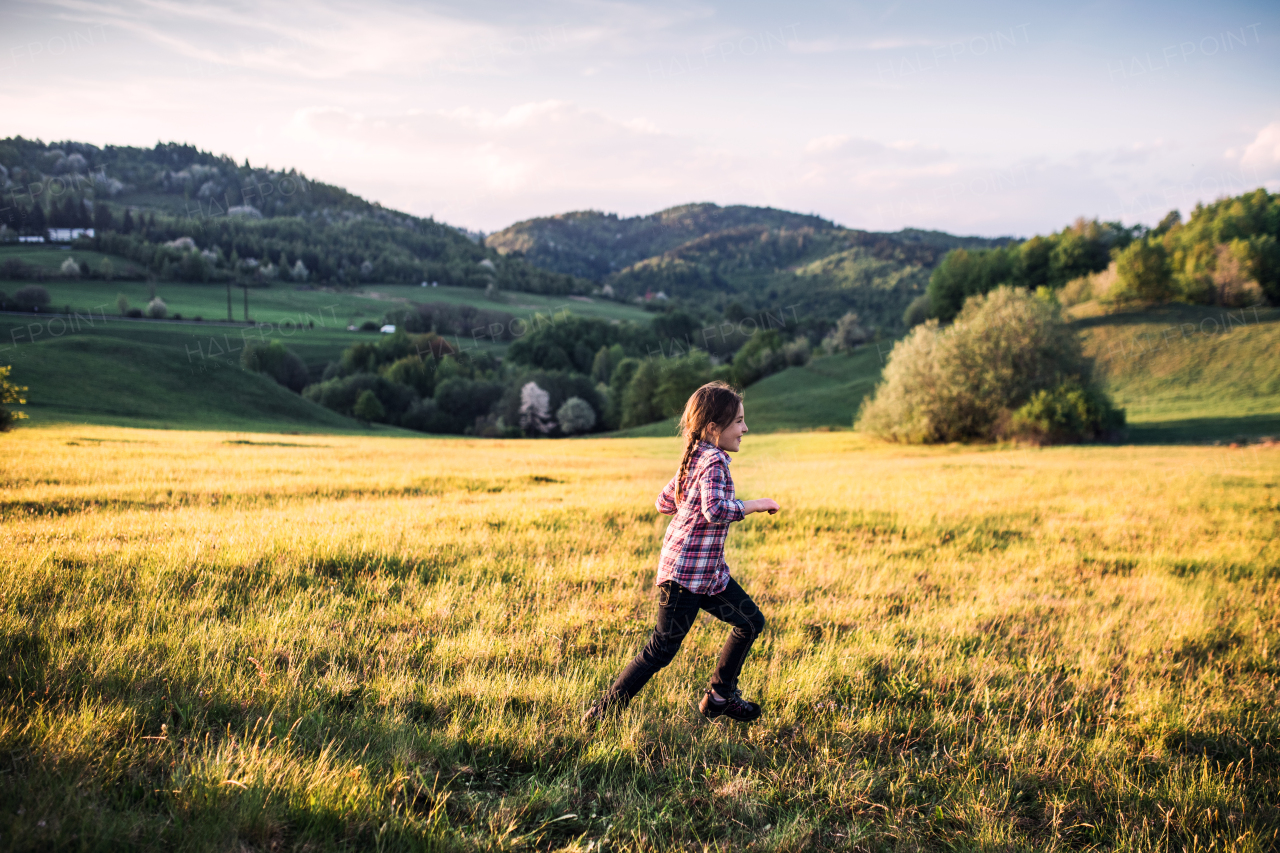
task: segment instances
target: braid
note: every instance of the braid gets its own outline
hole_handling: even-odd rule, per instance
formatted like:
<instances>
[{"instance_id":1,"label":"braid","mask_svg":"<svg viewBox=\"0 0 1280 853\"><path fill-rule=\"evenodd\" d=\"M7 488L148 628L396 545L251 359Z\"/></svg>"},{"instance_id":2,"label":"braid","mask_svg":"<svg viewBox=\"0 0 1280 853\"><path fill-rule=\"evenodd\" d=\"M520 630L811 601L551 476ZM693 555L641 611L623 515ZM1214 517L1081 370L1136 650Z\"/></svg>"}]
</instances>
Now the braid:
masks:
<instances>
[{"instance_id":1,"label":"braid","mask_svg":"<svg viewBox=\"0 0 1280 853\"><path fill-rule=\"evenodd\" d=\"M677 479L676 500L677 505L683 497L685 480L696 448L705 438L708 428L713 425L720 429L727 428L734 418L742 401L741 395L723 382L716 381L706 384L695 391L687 402L680 420L680 431L687 440Z\"/></svg>"},{"instance_id":2,"label":"braid","mask_svg":"<svg viewBox=\"0 0 1280 853\"><path fill-rule=\"evenodd\" d=\"M686 446L681 463L677 480L676 499L677 506L682 499L684 488L684 483L694 451L699 441L698 437L690 433L686 439Z\"/></svg>"}]
</instances>

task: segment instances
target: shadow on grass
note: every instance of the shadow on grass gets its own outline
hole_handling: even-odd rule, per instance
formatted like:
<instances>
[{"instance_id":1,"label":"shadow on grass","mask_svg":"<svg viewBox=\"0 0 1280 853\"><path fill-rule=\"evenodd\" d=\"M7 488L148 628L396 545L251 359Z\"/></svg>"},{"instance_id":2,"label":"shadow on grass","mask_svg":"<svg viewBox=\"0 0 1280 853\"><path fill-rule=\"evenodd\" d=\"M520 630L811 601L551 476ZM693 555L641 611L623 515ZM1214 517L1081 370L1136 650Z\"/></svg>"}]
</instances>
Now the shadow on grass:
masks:
<instances>
[{"instance_id":1,"label":"shadow on grass","mask_svg":"<svg viewBox=\"0 0 1280 853\"><path fill-rule=\"evenodd\" d=\"M1131 424L1128 428L1128 442L1135 444L1197 444L1216 441L1233 441L1239 439L1254 439L1265 436L1280 436L1280 413L1232 417L1183 419L1141 424Z\"/></svg>"},{"instance_id":2,"label":"shadow on grass","mask_svg":"<svg viewBox=\"0 0 1280 853\"><path fill-rule=\"evenodd\" d=\"M1090 328L1109 326L1126 326L1139 324L1170 325L1191 321L1198 323L1206 318L1219 320L1225 328L1230 328L1224 316L1229 314L1233 325L1249 326L1280 321L1280 310L1273 308L1229 308L1195 305L1166 305L1153 307L1142 306L1114 310L1105 314L1071 320L1071 326L1078 331Z\"/></svg>"}]
</instances>

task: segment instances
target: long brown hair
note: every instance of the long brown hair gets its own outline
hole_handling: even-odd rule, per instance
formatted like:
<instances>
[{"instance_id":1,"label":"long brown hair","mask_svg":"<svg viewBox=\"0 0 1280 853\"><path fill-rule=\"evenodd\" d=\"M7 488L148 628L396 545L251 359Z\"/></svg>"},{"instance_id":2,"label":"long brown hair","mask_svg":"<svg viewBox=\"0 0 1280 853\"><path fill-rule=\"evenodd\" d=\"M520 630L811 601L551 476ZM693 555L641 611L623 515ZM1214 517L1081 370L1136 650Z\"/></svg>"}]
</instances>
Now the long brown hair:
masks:
<instances>
[{"instance_id":1,"label":"long brown hair","mask_svg":"<svg viewBox=\"0 0 1280 853\"><path fill-rule=\"evenodd\" d=\"M679 423L680 433L685 439L686 443L677 481L676 502L681 501L685 478L695 449L700 441L709 440L708 427L714 425L721 430L728 428L735 419L743 399L741 394L722 381L713 381L702 386L692 394L687 402Z\"/></svg>"}]
</instances>

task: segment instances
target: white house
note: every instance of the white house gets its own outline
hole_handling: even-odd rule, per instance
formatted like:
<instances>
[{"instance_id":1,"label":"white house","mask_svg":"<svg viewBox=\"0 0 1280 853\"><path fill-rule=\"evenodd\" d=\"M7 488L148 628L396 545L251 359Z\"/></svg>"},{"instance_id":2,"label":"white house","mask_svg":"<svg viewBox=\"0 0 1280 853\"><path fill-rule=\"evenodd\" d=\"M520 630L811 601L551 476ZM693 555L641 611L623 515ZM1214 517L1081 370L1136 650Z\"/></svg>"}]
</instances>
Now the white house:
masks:
<instances>
[{"instance_id":1,"label":"white house","mask_svg":"<svg viewBox=\"0 0 1280 853\"><path fill-rule=\"evenodd\" d=\"M95 236L95 230L92 228L50 228L48 230L51 242L70 242L82 236L86 236L91 238Z\"/></svg>"},{"instance_id":2,"label":"white house","mask_svg":"<svg viewBox=\"0 0 1280 853\"><path fill-rule=\"evenodd\" d=\"M396 330L396 326L392 324L383 325L380 329L380 332L386 334L393 334Z\"/></svg>"},{"instance_id":3,"label":"white house","mask_svg":"<svg viewBox=\"0 0 1280 853\"><path fill-rule=\"evenodd\" d=\"M45 236L32 236L20 235L17 240L22 243L45 243Z\"/></svg>"}]
</instances>

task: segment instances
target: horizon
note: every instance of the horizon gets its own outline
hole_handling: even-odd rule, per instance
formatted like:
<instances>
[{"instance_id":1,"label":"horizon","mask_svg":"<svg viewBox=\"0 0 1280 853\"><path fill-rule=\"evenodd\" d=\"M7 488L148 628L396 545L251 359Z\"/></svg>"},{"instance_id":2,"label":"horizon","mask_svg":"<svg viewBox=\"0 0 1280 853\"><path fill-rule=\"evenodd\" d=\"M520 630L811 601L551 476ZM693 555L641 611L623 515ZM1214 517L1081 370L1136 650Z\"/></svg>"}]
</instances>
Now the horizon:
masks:
<instances>
[{"instance_id":1,"label":"horizon","mask_svg":"<svg viewBox=\"0 0 1280 853\"><path fill-rule=\"evenodd\" d=\"M969 236L1023 238L1059 230L1079 217L1152 225L1167 213L1260 187L1280 192L1280 115L1277 10L1261 3L1233 2L1207 11L1188 4L1153 6L1024 9L1000 2L969 10L901 2L834 9L807 4L778 13L763 6L552 4L534 10L497 4L482 7L380 2L355 11L333 3L314 4L301 22L290 7L125 2L117 4L7 2L8 44L0 43L0 65L15 84L0 93L0 105L29 138L147 147L168 138L241 161L294 169L384 206L487 235L526 220L581 211L640 217L702 199L721 206L771 207L815 215L849 228L888 233L910 228Z\"/></svg>"}]
</instances>

